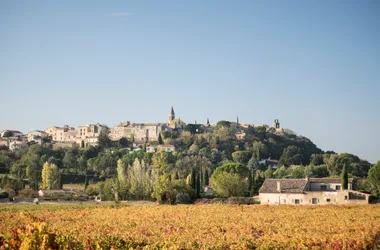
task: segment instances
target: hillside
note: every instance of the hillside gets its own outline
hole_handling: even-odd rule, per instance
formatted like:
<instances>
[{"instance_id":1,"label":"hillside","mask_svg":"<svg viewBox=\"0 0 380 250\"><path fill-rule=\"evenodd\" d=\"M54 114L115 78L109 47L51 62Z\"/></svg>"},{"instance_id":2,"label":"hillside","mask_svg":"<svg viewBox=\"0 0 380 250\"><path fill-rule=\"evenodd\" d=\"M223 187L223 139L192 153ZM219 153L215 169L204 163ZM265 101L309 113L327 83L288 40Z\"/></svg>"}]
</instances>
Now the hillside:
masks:
<instances>
[{"instance_id":1,"label":"hillside","mask_svg":"<svg viewBox=\"0 0 380 250\"><path fill-rule=\"evenodd\" d=\"M366 178L372 164L354 155L322 151L312 141L289 130L265 126L254 126L225 121L221 121L214 125L187 124L184 128L162 131L158 141L136 145L132 138L122 138L116 141L110 139L106 130L102 131L98 138L98 146L90 146L84 149L79 146L68 148L55 148L49 143L31 145L25 149L10 151L3 147L0 153L0 168L3 174L0 187L16 194L26 187L34 189L43 188L58 188L68 183L94 184L86 190L89 195L101 194L106 199L155 199L161 201L175 202L177 195L186 193L191 200L202 195L204 185L216 185L217 181L212 175L217 168L229 169L226 172L242 174L236 178L229 175L228 185L236 181L239 192L234 195L245 196L257 194L258 190L265 178L295 178L339 176L345 164L351 177ZM149 146L156 146L160 143L164 145L174 145L176 152L146 152ZM357 181L357 189L376 194L376 188L364 179ZM56 176L53 184L43 176L44 169L47 174ZM267 165L269 157L276 165ZM232 195L224 192L224 196Z\"/></svg>"}]
</instances>

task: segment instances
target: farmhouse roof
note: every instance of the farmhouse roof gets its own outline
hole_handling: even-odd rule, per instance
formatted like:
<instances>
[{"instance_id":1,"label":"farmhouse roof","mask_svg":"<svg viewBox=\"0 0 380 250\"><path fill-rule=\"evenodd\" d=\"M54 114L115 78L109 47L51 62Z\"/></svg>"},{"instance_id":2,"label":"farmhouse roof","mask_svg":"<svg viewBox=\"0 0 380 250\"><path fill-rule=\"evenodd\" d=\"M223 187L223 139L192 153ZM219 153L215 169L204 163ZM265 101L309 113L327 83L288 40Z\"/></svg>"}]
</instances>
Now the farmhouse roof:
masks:
<instances>
[{"instance_id":1,"label":"farmhouse roof","mask_svg":"<svg viewBox=\"0 0 380 250\"><path fill-rule=\"evenodd\" d=\"M307 179L266 179L263 184L259 191L259 193L301 193L304 191L308 181Z\"/></svg>"},{"instance_id":2,"label":"farmhouse roof","mask_svg":"<svg viewBox=\"0 0 380 250\"><path fill-rule=\"evenodd\" d=\"M309 181L311 183L341 183L341 178L310 178ZM353 178L348 178L348 182L352 184Z\"/></svg>"}]
</instances>

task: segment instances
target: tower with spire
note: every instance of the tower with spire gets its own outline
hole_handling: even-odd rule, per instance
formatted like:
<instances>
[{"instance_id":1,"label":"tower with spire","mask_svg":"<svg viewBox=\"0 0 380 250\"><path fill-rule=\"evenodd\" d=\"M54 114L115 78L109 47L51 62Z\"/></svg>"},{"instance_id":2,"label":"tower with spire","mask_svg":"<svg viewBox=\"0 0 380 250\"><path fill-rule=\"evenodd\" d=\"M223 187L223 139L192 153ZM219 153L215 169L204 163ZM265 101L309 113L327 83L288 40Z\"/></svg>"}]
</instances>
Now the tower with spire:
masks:
<instances>
[{"instance_id":1,"label":"tower with spire","mask_svg":"<svg viewBox=\"0 0 380 250\"><path fill-rule=\"evenodd\" d=\"M169 125L171 122L172 121L175 119L175 113L172 105L170 110L169 117Z\"/></svg>"}]
</instances>

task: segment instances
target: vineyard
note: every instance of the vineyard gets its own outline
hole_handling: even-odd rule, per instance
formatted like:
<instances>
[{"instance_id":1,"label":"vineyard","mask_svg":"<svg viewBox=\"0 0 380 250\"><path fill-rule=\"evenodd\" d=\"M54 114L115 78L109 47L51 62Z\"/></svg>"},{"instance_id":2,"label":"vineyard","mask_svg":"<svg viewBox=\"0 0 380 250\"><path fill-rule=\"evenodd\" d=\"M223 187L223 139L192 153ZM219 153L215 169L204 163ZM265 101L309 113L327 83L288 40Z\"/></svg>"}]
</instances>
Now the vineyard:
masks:
<instances>
[{"instance_id":1,"label":"vineyard","mask_svg":"<svg viewBox=\"0 0 380 250\"><path fill-rule=\"evenodd\" d=\"M282 206L246 205L206 205L148 206L135 207L131 206L73 205L0 205L0 249L187 249L347 249L380 249L380 205L356 206L296 206L286 205Z\"/></svg>"}]
</instances>

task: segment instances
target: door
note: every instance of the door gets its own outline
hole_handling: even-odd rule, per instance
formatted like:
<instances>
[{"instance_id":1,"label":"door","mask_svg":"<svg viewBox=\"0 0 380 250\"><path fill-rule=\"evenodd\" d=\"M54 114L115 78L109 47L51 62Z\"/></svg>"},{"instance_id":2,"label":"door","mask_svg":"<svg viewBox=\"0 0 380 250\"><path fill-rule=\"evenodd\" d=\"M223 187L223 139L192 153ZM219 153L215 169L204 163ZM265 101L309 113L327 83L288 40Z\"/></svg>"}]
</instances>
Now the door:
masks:
<instances>
[{"instance_id":1,"label":"door","mask_svg":"<svg viewBox=\"0 0 380 250\"><path fill-rule=\"evenodd\" d=\"M318 199L316 198L312 198L312 204L318 204Z\"/></svg>"}]
</instances>

